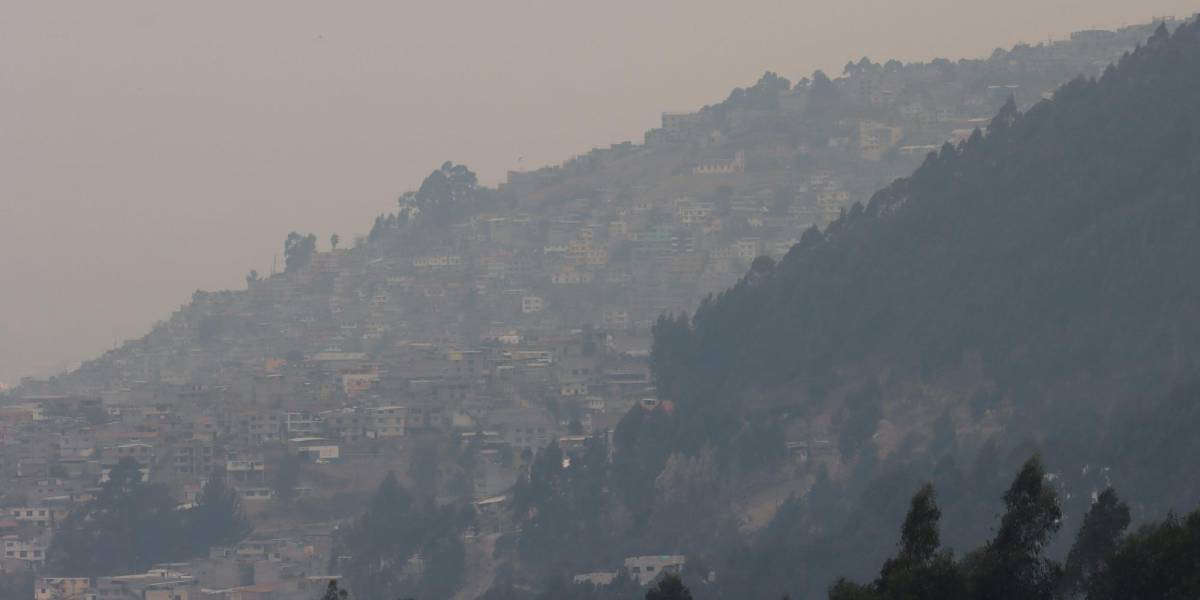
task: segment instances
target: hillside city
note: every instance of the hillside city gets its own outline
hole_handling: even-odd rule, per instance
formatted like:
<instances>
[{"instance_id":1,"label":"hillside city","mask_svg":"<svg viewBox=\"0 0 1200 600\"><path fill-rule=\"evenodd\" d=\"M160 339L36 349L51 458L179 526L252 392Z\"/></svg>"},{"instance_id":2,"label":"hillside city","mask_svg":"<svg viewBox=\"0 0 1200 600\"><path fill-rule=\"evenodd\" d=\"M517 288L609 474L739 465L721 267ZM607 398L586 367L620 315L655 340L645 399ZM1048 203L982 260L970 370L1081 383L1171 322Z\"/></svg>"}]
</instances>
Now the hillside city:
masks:
<instances>
[{"instance_id":1,"label":"hillside city","mask_svg":"<svg viewBox=\"0 0 1200 600\"><path fill-rule=\"evenodd\" d=\"M428 491L438 506L469 505L475 517L461 528L463 581L445 596L473 600L491 588L507 545L522 533L512 517L515 488L551 443L564 463L587 461L592 439L611 441L616 425L632 410L671 412L674 403L656 395L651 363L652 328L661 315L689 311L740 281L757 261L780 261L810 228L823 229L843 214L860 211L875 191L910 173L945 145L965 142L1008 102L1027 109L1079 75L1093 77L1150 36L1158 23L1113 30L1086 30L1056 41L995 51L989 58L921 63L851 61L836 78L818 72L795 83L773 73L694 113L670 113L642 140L596 149L553 167L511 173L495 188L482 186L468 167L447 162L382 214L364 236L294 233L283 245L284 264L274 273L248 273L245 290L201 291L140 339L130 340L69 372L44 379L27 378L0 396L0 578L32 582L33 600L280 600L316 598L353 560L340 540L389 472L409 488ZM238 499L253 530L244 539L180 562L154 561L141 573L49 573L48 556L56 534L77 508L102 497L110 476L133 464L141 481L162 484L179 507L196 507L209 481L219 479ZM844 466L830 423L815 421L786 431L787 464L741 516L749 529L761 525L787 493L805 491L820 466L835 474ZM621 576L648 586L660 572L681 572L690 558L647 548L597 570L569 574L574 583L604 585ZM435 560L419 551L396 569L406 577L430 569Z\"/></svg>"}]
</instances>

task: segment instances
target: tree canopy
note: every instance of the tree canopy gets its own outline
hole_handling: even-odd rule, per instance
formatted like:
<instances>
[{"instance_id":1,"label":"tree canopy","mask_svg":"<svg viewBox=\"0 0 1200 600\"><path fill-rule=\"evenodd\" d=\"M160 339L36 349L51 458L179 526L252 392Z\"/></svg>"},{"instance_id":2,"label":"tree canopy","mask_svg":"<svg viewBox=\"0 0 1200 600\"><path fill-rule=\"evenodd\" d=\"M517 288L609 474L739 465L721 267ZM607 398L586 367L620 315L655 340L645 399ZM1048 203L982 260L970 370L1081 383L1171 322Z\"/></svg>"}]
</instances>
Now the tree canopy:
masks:
<instances>
[{"instance_id":1,"label":"tree canopy","mask_svg":"<svg viewBox=\"0 0 1200 600\"><path fill-rule=\"evenodd\" d=\"M1172 516L1159 523L1151 524L1127 537L1122 534L1129 521L1128 509L1110 487L1099 495L1080 528L1065 571L1043 555L1046 544L1058 526L1058 501L1036 456L1026 462L1004 496L1006 509L994 540L957 561L948 551L937 552L937 522L940 512L933 502L933 487L926 483L914 496L896 556L886 561L877 579L863 586L841 578L829 589L829 600L930 600L952 598L960 600L1062 598L1086 596L1089 600L1195 598L1200 592L1200 509L1181 519Z\"/></svg>"},{"instance_id":2,"label":"tree canopy","mask_svg":"<svg viewBox=\"0 0 1200 600\"><path fill-rule=\"evenodd\" d=\"M301 269L309 264L316 250L316 238L315 234L304 235L296 232L290 232L284 243L285 272L293 272Z\"/></svg>"},{"instance_id":3,"label":"tree canopy","mask_svg":"<svg viewBox=\"0 0 1200 600\"><path fill-rule=\"evenodd\" d=\"M458 221L474 210L478 210L488 195L488 190L478 185L477 175L464 165L447 161L425 178L418 190L401 198L402 205L415 207L432 224L443 227Z\"/></svg>"},{"instance_id":4,"label":"tree canopy","mask_svg":"<svg viewBox=\"0 0 1200 600\"><path fill-rule=\"evenodd\" d=\"M474 526L475 510L470 504L455 503L439 506L432 496L416 496L400 485L394 474L389 473L377 488L365 512L352 524L336 532L332 560L338 563L330 567L341 570L348 588L356 598L391 598L412 596L437 600L451 597L457 589L463 574L465 554L462 538L463 531Z\"/></svg>"},{"instance_id":5,"label":"tree canopy","mask_svg":"<svg viewBox=\"0 0 1200 600\"><path fill-rule=\"evenodd\" d=\"M58 529L47 552L47 570L51 573L66 576L98 576L141 572L154 564L184 560L207 554L211 546L232 545L242 539L251 531L236 494L214 476L203 489L196 505L190 508L181 508L162 484L143 482L142 465L130 458L124 458L111 469L96 498L71 513Z\"/></svg>"}]
</instances>

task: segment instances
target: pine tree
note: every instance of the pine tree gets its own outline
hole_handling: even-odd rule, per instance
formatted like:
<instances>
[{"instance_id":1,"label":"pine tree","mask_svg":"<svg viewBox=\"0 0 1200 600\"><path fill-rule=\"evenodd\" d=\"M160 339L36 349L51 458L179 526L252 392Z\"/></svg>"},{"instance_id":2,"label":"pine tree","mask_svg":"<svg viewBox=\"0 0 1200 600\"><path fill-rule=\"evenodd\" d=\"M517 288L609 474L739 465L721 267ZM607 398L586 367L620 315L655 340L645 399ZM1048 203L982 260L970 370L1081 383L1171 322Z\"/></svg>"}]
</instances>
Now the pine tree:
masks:
<instances>
[{"instance_id":1,"label":"pine tree","mask_svg":"<svg viewBox=\"0 0 1200 600\"><path fill-rule=\"evenodd\" d=\"M1114 490L1110 486L1100 494L1085 516L1065 564L1062 590L1068 594L1081 594L1085 589L1087 580L1102 567L1103 563L1115 552L1121 537L1131 520L1129 506L1119 498Z\"/></svg>"},{"instance_id":2,"label":"pine tree","mask_svg":"<svg viewBox=\"0 0 1200 600\"><path fill-rule=\"evenodd\" d=\"M349 595L346 590L339 589L337 580L330 580L325 592L319 600L347 600Z\"/></svg>"},{"instance_id":3,"label":"pine tree","mask_svg":"<svg viewBox=\"0 0 1200 600\"><path fill-rule=\"evenodd\" d=\"M1039 456L1035 455L1026 461L1004 496L1006 510L995 538L986 545L981 554L972 581L976 598L983 600L1048 600L1053 597L1062 568L1055 562L1043 556L1044 547L1060 526L1061 512L1056 492L1046 483L1045 473Z\"/></svg>"},{"instance_id":4,"label":"pine tree","mask_svg":"<svg viewBox=\"0 0 1200 600\"><path fill-rule=\"evenodd\" d=\"M47 552L48 569L49 573L76 576L97 576L139 572L157 563L171 562L192 557L191 550L185 542L188 536L181 511L176 510L176 503L163 485L143 482L140 463L126 457L110 470L108 479L95 499L71 513L59 528Z\"/></svg>"},{"instance_id":5,"label":"pine tree","mask_svg":"<svg viewBox=\"0 0 1200 600\"><path fill-rule=\"evenodd\" d=\"M912 499L911 506L903 525L898 559L915 564L924 563L931 560L940 545L940 537L938 529L938 522L941 516L941 512L934 499L933 485L926 482Z\"/></svg>"},{"instance_id":6,"label":"pine tree","mask_svg":"<svg viewBox=\"0 0 1200 600\"><path fill-rule=\"evenodd\" d=\"M941 512L936 503L933 485L925 483L914 496L902 529L897 555L885 562L877 579L871 585L860 585L841 578L830 588L829 600L934 600L965 597L967 589L965 580L950 551L940 551L940 534L938 528Z\"/></svg>"},{"instance_id":7,"label":"pine tree","mask_svg":"<svg viewBox=\"0 0 1200 600\"><path fill-rule=\"evenodd\" d=\"M880 600L880 596L871 585L861 585L850 581L844 578L838 578L830 588L828 596L829 600Z\"/></svg>"},{"instance_id":8,"label":"pine tree","mask_svg":"<svg viewBox=\"0 0 1200 600\"><path fill-rule=\"evenodd\" d=\"M1200 598L1200 511L1194 511L1183 519L1170 515L1163 522L1145 527L1123 540L1113 554L1105 560L1099 571L1092 576L1087 587L1088 600L1128 600L1189 599Z\"/></svg>"},{"instance_id":9,"label":"pine tree","mask_svg":"<svg viewBox=\"0 0 1200 600\"><path fill-rule=\"evenodd\" d=\"M340 567L354 594L361 598L395 598L401 595L413 594L419 597L440 598L450 597L459 584L465 567L465 553L461 533L474 523L475 514L472 505L438 505L432 496L418 499L400 484L394 474L389 473L381 482L363 514L350 525L339 530L335 537L333 556L350 557ZM414 557L420 557L421 569L410 569Z\"/></svg>"},{"instance_id":10,"label":"pine tree","mask_svg":"<svg viewBox=\"0 0 1200 600\"><path fill-rule=\"evenodd\" d=\"M221 476L215 475L208 480L197 499L196 506L189 510L185 516L190 532L190 540L195 544L194 553L200 555L207 553L209 548L230 546L244 539L253 528L245 515L240 499L235 490L228 487Z\"/></svg>"},{"instance_id":11,"label":"pine tree","mask_svg":"<svg viewBox=\"0 0 1200 600\"><path fill-rule=\"evenodd\" d=\"M690 591L683 583L680 577L674 574L666 574L652 587L645 593L645 600L692 600L692 596Z\"/></svg>"}]
</instances>

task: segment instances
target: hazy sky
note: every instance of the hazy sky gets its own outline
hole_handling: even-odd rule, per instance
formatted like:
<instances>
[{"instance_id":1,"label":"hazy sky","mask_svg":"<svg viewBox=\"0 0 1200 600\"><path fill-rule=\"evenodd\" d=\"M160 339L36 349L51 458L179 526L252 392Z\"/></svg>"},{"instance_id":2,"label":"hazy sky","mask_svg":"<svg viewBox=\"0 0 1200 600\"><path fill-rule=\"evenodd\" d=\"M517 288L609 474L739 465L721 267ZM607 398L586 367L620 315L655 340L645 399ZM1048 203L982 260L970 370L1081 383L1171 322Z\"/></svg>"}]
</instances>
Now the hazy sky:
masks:
<instances>
[{"instance_id":1,"label":"hazy sky","mask_svg":"<svg viewBox=\"0 0 1200 600\"><path fill-rule=\"evenodd\" d=\"M0 1L0 382L93 356L120 338L140 336L198 289L241 287L250 268L267 273L289 230L316 232L324 249L331 231L348 241L443 160L465 162L492 183L511 168L555 163L595 146L626 140L638 141L664 110L692 109L723 98L733 86L749 84L768 68L794 79L820 67L835 73L850 58L917 60L985 56L995 47L1043 40L1088 27L1112 27L1197 11L1197 3L1178 0L1009 0L1003 3L968 0L607 0L535 0L344 2L285 0L176 2Z\"/></svg>"}]
</instances>

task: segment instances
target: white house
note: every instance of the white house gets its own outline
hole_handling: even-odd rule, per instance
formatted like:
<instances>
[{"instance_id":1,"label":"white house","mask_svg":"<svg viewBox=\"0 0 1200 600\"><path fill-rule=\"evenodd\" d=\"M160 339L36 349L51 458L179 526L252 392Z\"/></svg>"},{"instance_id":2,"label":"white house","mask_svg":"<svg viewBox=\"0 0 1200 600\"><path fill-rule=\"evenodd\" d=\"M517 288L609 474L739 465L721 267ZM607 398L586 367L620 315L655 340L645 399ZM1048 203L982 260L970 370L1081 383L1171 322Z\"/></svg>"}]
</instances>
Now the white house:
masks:
<instances>
[{"instance_id":1,"label":"white house","mask_svg":"<svg viewBox=\"0 0 1200 600\"><path fill-rule=\"evenodd\" d=\"M640 556L625 558L624 566L630 578L636 579L643 586L650 584L663 573L679 574L686 562L686 557L679 555L653 555L649 556Z\"/></svg>"}]
</instances>

